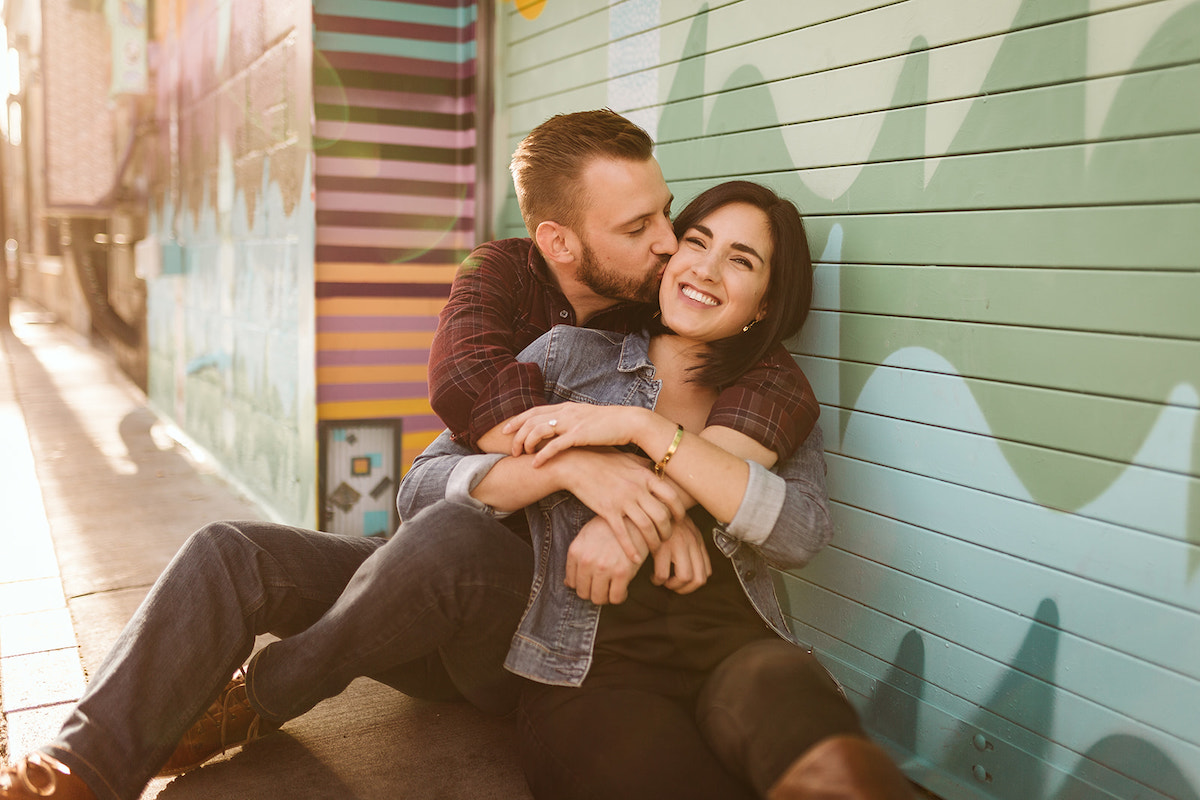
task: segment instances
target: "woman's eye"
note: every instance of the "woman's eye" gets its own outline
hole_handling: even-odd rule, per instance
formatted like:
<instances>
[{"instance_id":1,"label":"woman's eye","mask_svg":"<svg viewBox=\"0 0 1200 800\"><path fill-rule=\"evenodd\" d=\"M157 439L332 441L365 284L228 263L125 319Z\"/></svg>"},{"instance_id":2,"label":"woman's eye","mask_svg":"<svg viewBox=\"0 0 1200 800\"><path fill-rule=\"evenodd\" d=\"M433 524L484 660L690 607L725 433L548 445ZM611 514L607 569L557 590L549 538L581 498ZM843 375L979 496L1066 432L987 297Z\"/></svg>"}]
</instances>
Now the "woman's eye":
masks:
<instances>
[{"instance_id":1,"label":"woman's eye","mask_svg":"<svg viewBox=\"0 0 1200 800\"><path fill-rule=\"evenodd\" d=\"M705 247L704 241L697 237L687 237L686 241L694 246L701 248Z\"/></svg>"}]
</instances>

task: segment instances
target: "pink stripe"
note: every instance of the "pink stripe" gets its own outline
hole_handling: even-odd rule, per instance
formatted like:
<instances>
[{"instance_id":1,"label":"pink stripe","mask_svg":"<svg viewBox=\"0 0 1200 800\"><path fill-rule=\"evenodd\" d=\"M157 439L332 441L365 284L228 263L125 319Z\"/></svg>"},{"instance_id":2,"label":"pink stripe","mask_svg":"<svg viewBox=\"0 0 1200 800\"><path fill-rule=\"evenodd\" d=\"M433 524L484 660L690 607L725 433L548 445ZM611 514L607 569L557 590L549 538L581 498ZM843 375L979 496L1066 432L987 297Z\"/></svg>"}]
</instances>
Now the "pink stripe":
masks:
<instances>
[{"instance_id":1,"label":"pink stripe","mask_svg":"<svg viewBox=\"0 0 1200 800\"><path fill-rule=\"evenodd\" d=\"M473 147L475 143L475 130L457 131L428 129L395 125L344 122L332 120L317 120L314 135L332 140L340 140L451 149Z\"/></svg>"},{"instance_id":2,"label":"pink stripe","mask_svg":"<svg viewBox=\"0 0 1200 800\"><path fill-rule=\"evenodd\" d=\"M401 213L473 217L475 212L473 199L436 198L425 196L408 196L374 193L330 192L317 191L316 196L316 208L324 210L369 211L391 213Z\"/></svg>"},{"instance_id":3,"label":"pink stripe","mask_svg":"<svg viewBox=\"0 0 1200 800\"><path fill-rule=\"evenodd\" d=\"M403 432L408 433L413 433L444 430L446 426L437 415L428 414L426 415L412 415L403 417Z\"/></svg>"},{"instance_id":4,"label":"pink stripe","mask_svg":"<svg viewBox=\"0 0 1200 800\"><path fill-rule=\"evenodd\" d=\"M322 245L333 245L375 247L432 248L470 249L474 243L473 235L465 232L426 230L410 230L367 228L342 228L318 227L316 235L316 243Z\"/></svg>"},{"instance_id":5,"label":"pink stripe","mask_svg":"<svg viewBox=\"0 0 1200 800\"><path fill-rule=\"evenodd\" d=\"M316 160L316 171L318 175L325 175L345 177L371 177L391 179L422 180L450 183L473 183L475 179L475 165L450 165L415 162L353 158L324 157L318 156Z\"/></svg>"},{"instance_id":6,"label":"pink stripe","mask_svg":"<svg viewBox=\"0 0 1200 800\"><path fill-rule=\"evenodd\" d=\"M330 86L317 86L314 91L315 103L340 106L367 107L396 110L417 111L451 114L465 114L475 110L474 97L459 97L356 88L343 89Z\"/></svg>"}]
</instances>

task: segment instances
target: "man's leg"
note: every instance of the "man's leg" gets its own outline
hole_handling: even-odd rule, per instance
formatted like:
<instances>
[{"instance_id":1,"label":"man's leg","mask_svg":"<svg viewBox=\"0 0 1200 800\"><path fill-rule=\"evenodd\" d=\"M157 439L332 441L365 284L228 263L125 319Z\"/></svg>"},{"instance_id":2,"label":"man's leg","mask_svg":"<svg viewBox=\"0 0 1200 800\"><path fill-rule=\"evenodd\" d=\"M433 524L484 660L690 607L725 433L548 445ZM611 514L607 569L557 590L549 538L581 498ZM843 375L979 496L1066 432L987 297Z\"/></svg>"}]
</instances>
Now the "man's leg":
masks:
<instances>
[{"instance_id":1,"label":"man's leg","mask_svg":"<svg viewBox=\"0 0 1200 800\"><path fill-rule=\"evenodd\" d=\"M816 658L795 645L771 637L746 645L724 660L709 677L696 703L696 720L709 746L731 771L747 780L761 797L836 800L890 800L910 797L911 786L883 750L869 741L854 710Z\"/></svg>"},{"instance_id":2,"label":"man's leg","mask_svg":"<svg viewBox=\"0 0 1200 800\"><path fill-rule=\"evenodd\" d=\"M102 798L116 800L136 798L196 718L204 710L251 651L255 634L270 632L285 636L307 628L334 602L361 563L381 544L378 540L318 533L262 522L227 522L210 524L192 535L176 555L118 638L58 736L45 751L64 763Z\"/></svg>"},{"instance_id":3,"label":"man's leg","mask_svg":"<svg viewBox=\"0 0 1200 800\"><path fill-rule=\"evenodd\" d=\"M246 687L251 705L266 721L279 723L304 713L319 701L339 693L353 679L365 674L415 696L443 695L447 676L461 695L485 711L504 714L515 706L519 680L502 666L527 600L534 572L531 546L490 516L466 507L443 501L405 522L395 536L363 563L334 605L313 625L297 635L268 645L251 660Z\"/></svg>"}]
</instances>

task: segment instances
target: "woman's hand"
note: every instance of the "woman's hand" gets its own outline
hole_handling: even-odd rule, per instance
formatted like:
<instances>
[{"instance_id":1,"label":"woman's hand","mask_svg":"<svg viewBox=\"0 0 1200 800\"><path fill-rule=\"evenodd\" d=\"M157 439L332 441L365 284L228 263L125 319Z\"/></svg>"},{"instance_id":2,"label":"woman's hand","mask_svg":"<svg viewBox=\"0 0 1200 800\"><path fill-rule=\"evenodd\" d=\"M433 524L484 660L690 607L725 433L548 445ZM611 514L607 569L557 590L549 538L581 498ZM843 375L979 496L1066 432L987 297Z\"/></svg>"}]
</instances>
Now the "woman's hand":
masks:
<instances>
[{"instance_id":1,"label":"woman's hand","mask_svg":"<svg viewBox=\"0 0 1200 800\"><path fill-rule=\"evenodd\" d=\"M711 561L704 543L703 535L689 516L676 523L674 535L654 553L654 573L651 580L655 585L664 586L681 595L690 593L704 585L712 573Z\"/></svg>"},{"instance_id":2,"label":"woman's hand","mask_svg":"<svg viewBox=\"0 0 1200 800\"><path fill-rule=\"evenodd\" d=\"M513 435L512 454L535 453L534 466L541 466L557 453L574 446L619 446L635 441L639 425L653 412L640 408L628 406L606 406L568 402L534 407L510 419L503 428L504 433Z\"/></svg>"}]
</instances>

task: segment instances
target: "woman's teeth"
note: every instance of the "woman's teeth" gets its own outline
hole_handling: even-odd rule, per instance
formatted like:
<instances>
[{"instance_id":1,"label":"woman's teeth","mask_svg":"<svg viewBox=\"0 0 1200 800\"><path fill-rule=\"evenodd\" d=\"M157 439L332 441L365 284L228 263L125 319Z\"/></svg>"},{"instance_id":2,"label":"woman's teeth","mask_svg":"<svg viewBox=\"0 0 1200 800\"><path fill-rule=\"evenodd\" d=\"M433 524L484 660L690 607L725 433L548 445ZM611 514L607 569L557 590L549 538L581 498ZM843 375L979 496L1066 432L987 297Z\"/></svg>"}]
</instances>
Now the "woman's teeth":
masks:
<instances>
[{"instance_id":1,"label":"woman's teeth","mask_svg":"<svg viewBox=\"0 0 1200 800\"><path fill-rule=\"evenodd\" d=\"M719 304L716 299L689 286L682 286L681 291L684 296L695 301L711 306L715 306Z\"/></svg>"}]
</instances>

